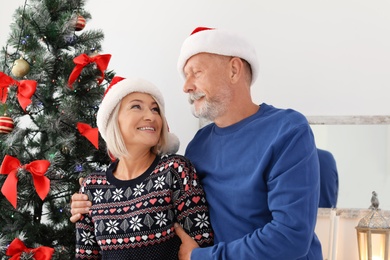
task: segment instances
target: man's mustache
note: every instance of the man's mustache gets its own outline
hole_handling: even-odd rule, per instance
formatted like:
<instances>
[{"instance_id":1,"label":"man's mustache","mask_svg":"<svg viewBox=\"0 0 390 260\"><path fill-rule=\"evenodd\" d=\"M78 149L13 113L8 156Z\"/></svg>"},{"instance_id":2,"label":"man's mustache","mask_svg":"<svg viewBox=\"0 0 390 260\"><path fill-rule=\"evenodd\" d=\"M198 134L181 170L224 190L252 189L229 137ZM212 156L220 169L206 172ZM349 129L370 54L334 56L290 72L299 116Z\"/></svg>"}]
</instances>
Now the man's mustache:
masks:
<instances>
[{"instance_id":1,"label":"man's mustache","mask_svg":"<svg viewBox=\"0 0 390 260\"><path fill-rule=\"evenodd\" d=\"M194 102L195 101L205 96L205 93L199 92L192 92L194 93L190 93L188 97L188 102L192 105Z\"/></svg>"}]
</instances>

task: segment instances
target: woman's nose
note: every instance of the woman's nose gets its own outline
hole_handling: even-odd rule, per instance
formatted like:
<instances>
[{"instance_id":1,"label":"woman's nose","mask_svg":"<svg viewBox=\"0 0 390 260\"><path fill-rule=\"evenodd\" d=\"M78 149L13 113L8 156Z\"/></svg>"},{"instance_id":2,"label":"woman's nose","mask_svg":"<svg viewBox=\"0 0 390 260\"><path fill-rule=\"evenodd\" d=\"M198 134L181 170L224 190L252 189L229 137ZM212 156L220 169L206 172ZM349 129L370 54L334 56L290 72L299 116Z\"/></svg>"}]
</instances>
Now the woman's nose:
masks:
<instances>
[{"instance_id":1,"label":"woman's nose","mask_svg":"<svg viewBox=\"0 0 390 260\"><path fill-rule=\"evenodd\" d=\"M157 114L157 113L152 110L147 109L144 113L144 120L152 121L155 120L155 117L160 115Z\"/></svg>"}]
</instances>

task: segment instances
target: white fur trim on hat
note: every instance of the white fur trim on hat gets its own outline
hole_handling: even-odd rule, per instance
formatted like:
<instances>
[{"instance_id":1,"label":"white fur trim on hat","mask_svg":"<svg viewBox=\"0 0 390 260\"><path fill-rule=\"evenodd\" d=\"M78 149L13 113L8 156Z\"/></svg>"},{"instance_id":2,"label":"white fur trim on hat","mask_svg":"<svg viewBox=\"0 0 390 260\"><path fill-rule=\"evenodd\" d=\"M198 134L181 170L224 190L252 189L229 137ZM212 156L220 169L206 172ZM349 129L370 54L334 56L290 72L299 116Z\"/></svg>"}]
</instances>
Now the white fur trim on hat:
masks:
<instances>
[{"instance_id":1,"label":"white fur trim on hat","mask_svg":"<svg viewBox=\"0 0 390 260\"><path fill-rule=\"evenodd\" d=\"M197 27L192 33L183 43L181 49L177 65L177 69L182 76L185 77L183 69L188 59L194 55L200 53L209 53L222 55L239 57L245 60L250 64L252 72L252 85L255 81L259 73L259 65L257 55L254 47L243 37L237 34L219 29L201 27Z\"/></svg>"},{"instance_id":2,"label":"white fur trim on hat","mask_svg":"<svg viewBox=\"0 0 390 260\"><path fill-rule=\"evenodd\" d=\"M163 96L159 89L152 83L140 78L130 78L124 79L120 78L119 81L109 86L102 101L97 114L97 125L100 133L103 139L106 140L106 134L107 124L110 117L114 109L121 101L124 97L131 93L136 92L145 93L149 94L154 97L159 104L159 108L165 116L165 105L164 101ZM178 138L172 133L168 133L167 144L168 149L167 153L177 153L180 143ZM166 121L165 117L162 119Z\"/></svg>"}]
</instances>

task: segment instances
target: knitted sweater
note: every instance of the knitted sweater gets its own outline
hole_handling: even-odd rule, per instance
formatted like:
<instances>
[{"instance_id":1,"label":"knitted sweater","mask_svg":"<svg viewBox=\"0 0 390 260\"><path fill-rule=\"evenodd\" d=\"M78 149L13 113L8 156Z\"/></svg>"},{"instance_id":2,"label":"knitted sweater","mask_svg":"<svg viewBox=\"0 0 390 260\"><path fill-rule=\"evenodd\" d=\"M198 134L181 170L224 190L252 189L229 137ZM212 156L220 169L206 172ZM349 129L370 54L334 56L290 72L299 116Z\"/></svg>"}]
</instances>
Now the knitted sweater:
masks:
<instances>
[{"instance_id":1,"label":"knitted sweater","mask_svg":"<svg viewBox=\"0 0 390 260\"><path fill-rule=\"evenodd\" d=\"M177 255L181 242L174 232L173 224L177 222L181 224L188 234L196 240L201 247L212 245L213 235L209 220L207 204L203 190L199 182L195 169L189 160L179 155L168 155L170 156L157 157L147 171L135 179L124 181L118 180L112 175L119 161L113 162L105 172L93 173L86 177L79 191L88 195L93 204L89 213L83 216L81 220L76 223L76 259L162 259L166 260L177 259Z\"/></svg>"}]
</instances>

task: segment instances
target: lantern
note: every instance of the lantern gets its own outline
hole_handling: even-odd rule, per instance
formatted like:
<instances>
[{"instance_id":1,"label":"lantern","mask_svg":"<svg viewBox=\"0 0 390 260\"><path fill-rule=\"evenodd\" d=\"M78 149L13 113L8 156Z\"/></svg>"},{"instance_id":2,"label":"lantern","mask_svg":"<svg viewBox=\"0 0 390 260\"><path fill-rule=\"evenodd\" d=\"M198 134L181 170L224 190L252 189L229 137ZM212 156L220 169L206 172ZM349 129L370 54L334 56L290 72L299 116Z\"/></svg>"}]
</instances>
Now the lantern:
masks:
<instances>
[{"instance_id":1,"label":"lantern","mask_svg":"<svg viewBox=\"0 0 390 260\"><path fill-rule=\"evenodd\" d=\"M390 226L389 219L382 215L381 210L378 208L379 204L376 193L377 192L373 191L373 195L371 201L371 211L364 217L360 220L356 228L357 232L358 247L360 260L390 260L390 254L389 250L390 246Z\"/></svg>"}]
</instances>

